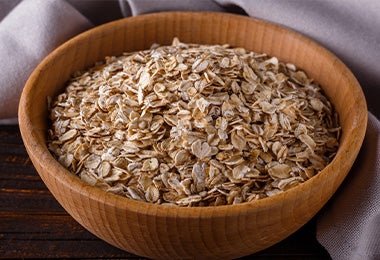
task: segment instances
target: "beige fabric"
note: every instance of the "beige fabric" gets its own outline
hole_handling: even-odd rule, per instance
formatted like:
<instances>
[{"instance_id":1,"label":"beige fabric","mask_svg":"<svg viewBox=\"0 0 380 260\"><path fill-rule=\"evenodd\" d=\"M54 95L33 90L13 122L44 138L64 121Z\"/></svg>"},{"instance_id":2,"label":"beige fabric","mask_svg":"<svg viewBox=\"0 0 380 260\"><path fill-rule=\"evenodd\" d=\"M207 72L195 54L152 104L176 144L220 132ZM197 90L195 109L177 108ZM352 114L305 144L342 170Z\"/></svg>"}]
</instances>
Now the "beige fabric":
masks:
<instances>
[{"instance_id":1,"label":"beige fabric","mask_svg":"<svg viewBox=\"0 0 380 260\"><path fill-rule=\"evenodd\" d=\"M71 37L97 24L121 17L159 11L178 10L201 10L245 13L251 16L271 21L296 30L316 40L339 56L352 70L361 83L367 99L370 112L366 137L358 159L342 186L318 216L317 238L328 251L333 259L380 259L380 202L380 121L380 106L377 101L380 91L380 0L347 0L343 1L325 0L306 1L302 0L186 0L182 1L174 0L95 0L25 0L16 6L20 0L0 0L0 86L0 124L17 123L17 108L19 97L26 79L41 59L57 46Z\"/></svg>"}]
</instances>

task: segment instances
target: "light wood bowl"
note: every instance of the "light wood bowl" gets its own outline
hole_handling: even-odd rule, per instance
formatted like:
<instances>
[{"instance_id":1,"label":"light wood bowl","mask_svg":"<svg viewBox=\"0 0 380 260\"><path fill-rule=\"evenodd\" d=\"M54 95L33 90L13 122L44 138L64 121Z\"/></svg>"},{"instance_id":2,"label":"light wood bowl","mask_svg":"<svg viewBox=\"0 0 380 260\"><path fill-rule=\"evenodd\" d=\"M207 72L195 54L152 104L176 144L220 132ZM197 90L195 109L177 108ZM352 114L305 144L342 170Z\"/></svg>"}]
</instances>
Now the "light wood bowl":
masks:
<instances>
[{"instance_id":1,"label":"light wood bowl","mask_svg":"<svg viewBox=\"0 0 380 260\"><path fill-rule=\"evenodd\" d=\"M242 16L218 13L194 12L171 12L145 15L119 20L88 31L68 41L45 58L35 70L27 82L21 98L19 109L19 120L22 137L32 162L50 191L71 216L92 233L113 245L134 254L151 258L175 259L182 258L235 258L251 254L266 248L282 240L294 232L311 219L331 197L348 173L359 151L366 131L367 111L365 99L360 86L351 72L337 57L311 40L295 32L270 23ZM101 191L84 183L58 163L47 149L46 140L48 123L47 96L54 96L63 91L64 84L73 72L88 67L110 55L118 55L125 51L148 49L152 43L169 44L176 35L181 41L206 44L225 43L278 57L282 61L290 62L305 70L310 76L319 82L337 110L342 128L341 143L336 157L323 171L304 183L279 195L240 205L194 208L169 207L135 201Z\"/></svg>"}]
</instances>

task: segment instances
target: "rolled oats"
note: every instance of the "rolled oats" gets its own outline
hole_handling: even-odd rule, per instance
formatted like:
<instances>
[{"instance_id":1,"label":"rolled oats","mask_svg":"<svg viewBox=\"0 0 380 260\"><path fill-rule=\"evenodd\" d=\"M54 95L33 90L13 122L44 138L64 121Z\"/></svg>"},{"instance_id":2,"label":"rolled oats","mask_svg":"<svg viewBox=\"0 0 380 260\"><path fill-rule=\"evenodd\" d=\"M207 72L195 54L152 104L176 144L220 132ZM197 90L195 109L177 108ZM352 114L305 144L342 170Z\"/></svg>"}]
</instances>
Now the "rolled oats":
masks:
<instances>
[{"instance_id":1,"label":"rolled oats","mask_svg":"<svg viewBox=\"0 0 380 260\"><path fill-rule=\"evenodd\" d=\"M337 114L317 83L292 64L284 64L274 57L224 45L208 45L186 44L175 38L171 46L154 46L149 50L123 54L119 57L107 57L104 63L100 63L84 72L76 72L68 83L65 91L53 100L49 100L51 125L49 130L48 147L61 164L89 184L110 192L140 201L167 205L190 206L214 206L247 202L278 194L308 180L324 168L332 159L337 151L340 132Z\"/></svg>"}]
</instances>

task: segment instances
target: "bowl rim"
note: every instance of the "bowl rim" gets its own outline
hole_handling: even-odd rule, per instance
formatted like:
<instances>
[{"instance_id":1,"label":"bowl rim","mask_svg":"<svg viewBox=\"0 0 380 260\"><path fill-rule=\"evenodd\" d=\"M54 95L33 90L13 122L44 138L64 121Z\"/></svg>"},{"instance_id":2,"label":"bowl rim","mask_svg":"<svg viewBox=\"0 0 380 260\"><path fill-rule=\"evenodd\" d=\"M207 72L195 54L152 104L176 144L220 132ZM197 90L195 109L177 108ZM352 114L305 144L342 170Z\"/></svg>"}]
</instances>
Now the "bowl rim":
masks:
<instances>
[{"instance_id":1,"label":"bowl rim","mask_svg":"<svg viewBox=\"0 0 380 260\"><path fill-rule=\"evenodd\" d=\"M26 83L20 99L19 110L19 119L20 129L25 146L30 156L37 160L31 160L41 168L49 168L54 170L55 181L78 193L84 194L99 203L105 204L109 206L115 206L124 210L150 215L166 217L171 216L182 218L208 218L211 216L216 217L237 216L245 212L253 210L258 210L276 205L281 207L281 202L287 197L291 198L295 196L302 190L311 189L314 184L321 179L325 178L329 168L335 166L337 159L342 156L342 149L345 148L340 146L334 159L321 171L310 179L302 183L295 187L273 196L248 202L232 205L211 206L203 207L186 207L161 205L138 201L104 191L96 187L91 186L83 181L60 164L49 151L46 144L42 145L38 140L38 131L33 124L33 118L26 109L28 104L32 102L29 97L35 87L35 83L44 69L51 61L55 59L55 55L65 49L70 48L80 42L90 34L97 33L112 27L127 23L132 20L141 19L147 19L154 16L175 15L189 14L192 15L217 15L248 20L252 20L260 24L264 24L268 26L273 30L284 30L298 38L305 39L312 45L330 56L337 61L337 65L345 69L347 76L355 85L355 89L359 94L358 100L362 101L358 104L367 111L366 106L365 97L359 84L353 74L339 58L316 42L296 31L270 22L251 17L228 13L201 11L177 11L173 12L167 12L153 13L124 18L101 25L88 30L72 38L61 45L45 57L34 70ZM361 128L359 132L358 139L360 144L357 148L355 159L363 141L366 128L367 118L367 113L356 115L357 126Z\"/></svg>"}]
</instances>

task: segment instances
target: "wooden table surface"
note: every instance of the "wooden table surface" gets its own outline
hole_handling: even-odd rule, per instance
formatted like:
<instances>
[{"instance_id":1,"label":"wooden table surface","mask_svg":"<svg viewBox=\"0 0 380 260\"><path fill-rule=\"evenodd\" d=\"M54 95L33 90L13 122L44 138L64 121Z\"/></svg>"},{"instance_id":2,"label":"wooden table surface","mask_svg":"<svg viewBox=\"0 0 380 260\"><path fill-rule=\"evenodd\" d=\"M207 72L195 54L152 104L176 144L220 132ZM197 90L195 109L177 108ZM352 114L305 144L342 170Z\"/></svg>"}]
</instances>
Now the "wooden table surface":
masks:
<instances>
[{"instance_id":1,"label":"wooden table surface","mask_svg":"<svg viewBox=\"0 0 380 260\"><path fill-rule=\"evenodd\" d=\"M140 259L142 258L116 248L99 239L81 226L59 205L42 181L31 163L23 144L18 126L0 126L0 258L79 258L84 259L88 258L95 259ZM316 220L312 220L291 236L279 243L265 250L244 258L249 260L253 256L257 259L331 259L328 254L315 238L315 232Z\"/></svg>"}]
</instances>

